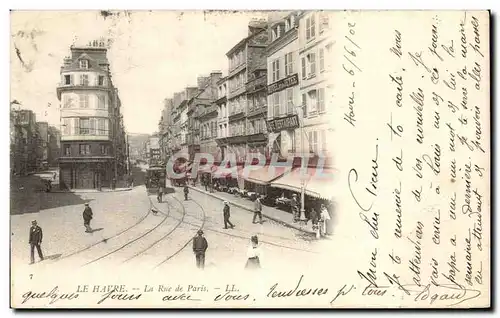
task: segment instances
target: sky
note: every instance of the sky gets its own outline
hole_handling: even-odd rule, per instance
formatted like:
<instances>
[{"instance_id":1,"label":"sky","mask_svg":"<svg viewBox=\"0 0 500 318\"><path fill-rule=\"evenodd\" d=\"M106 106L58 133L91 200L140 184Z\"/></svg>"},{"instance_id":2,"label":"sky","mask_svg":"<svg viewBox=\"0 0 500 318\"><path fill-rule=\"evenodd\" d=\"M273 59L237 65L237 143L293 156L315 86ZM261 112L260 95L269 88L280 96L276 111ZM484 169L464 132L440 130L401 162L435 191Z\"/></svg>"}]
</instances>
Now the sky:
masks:
<instances>
[{"instance_id":1,"label":"sky","mask_svg":"<svg viewBox=\"0 0 500 318\"><path fill-rule=\"evenodd\" d=\"M11 101L15 99L22 103L22 108L34 110L38 121L48 121L50 125L59 126L59 103L56 93L56 88L60 80L60 70L64 57L70 54L69 47L74 43L85 43L103 36L113 40L108 56L114 85L118 88L122 105L125 128L128 133L152 133L156 131L164 100L187 86L196 85L197 76L208 75L211 71L218 70L227 75L228 62L225 53L248 34L247 24L253 18L266 18L263 12L240 12L236 13L192 11L187 12L175 11L113 11L111 15L105 17L98 11L16 11L11 14L11 46L10 50L11 82Z\"/></svg>"}]
</instances>

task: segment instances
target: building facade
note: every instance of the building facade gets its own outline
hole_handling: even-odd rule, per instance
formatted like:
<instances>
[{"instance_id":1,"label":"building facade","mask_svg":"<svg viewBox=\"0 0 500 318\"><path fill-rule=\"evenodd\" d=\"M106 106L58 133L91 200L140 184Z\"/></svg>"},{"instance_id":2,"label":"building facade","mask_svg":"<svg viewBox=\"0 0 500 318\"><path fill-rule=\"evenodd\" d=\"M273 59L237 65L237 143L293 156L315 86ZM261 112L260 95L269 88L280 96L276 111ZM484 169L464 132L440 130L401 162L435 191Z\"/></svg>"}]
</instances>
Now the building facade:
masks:
<instances>
[{"instance_id":1,"label":"building facade","mask_svg":"<svg viewBox=\"0 0 500 318\"><path fill-rule=\"evenodd\" d=\"M164 101L164 105L161 116L158 129L159 133L160 153L162 162L166 163L172 154L172 150L170 146L173 135L173 123L172 119L173 105L173 98L166 98Z\"/></svg>"},{"instance_id":2,"label":"building facade","mask_svg":"<svg viewBox=\"0 0 500 318\"><path fill-rule=\"evenodd\" d=\"M49 162L48 163L49 155L49 126L47 122L37 122L36 124L38 133L38 137L37 158L37 166L41 169L48 168Z\"/></svg>"},{"instance_id":3,"label":"building facade","mask_svg":"<svg viewBox=\"0 0 500 318\"><path fill-rule=\"evenodd\" d=\"M228 91L227 84L227 77L222 77L217 83L217 98L215 102L217 106L217 137L215 140L217 144L219 152L222 158L224 158L227 151L227 144L226 140L229 135L229 131L228 118L229 115L227 101L227 95Z\"/></svg>"},{"instance_id":4,"label":"building facade","mask_svg":"<svg viewBox=\"0 0 500 318\"><path fill-rule=\"evenodd\" d=\"M57 167L58 165L58 161L60 154L60 139L61 137L60 130L53 126L49 126L48 133L48 163L49 167Z\"/></svg>"},{"instance_id":5,"label":"building facade","mask_svg":"<svg viewBox=\"0 0 500 318\"><path fill-rule=\"evenodd\" d=\"M267 26L267 21L263 20L255 20L249 23L248 30L248 36L233 47L226 55L228 57L229 65L227 80L228 91L227 95L229 136L225 140L226 153L233 153L238 164L243 164L246 160L246 156L249 150L249 147L258 149L259 143L265 145L267 136L254 127L258 125L262 124L265 117L265 112L260 109L256 111L254 106L256 99L259 106L258 98L262 94L260 89L255 89L259 85L254 85L256 80L262 77L263 69L265 68L266 54L266 48L268 39ZM252 100L252 109L249 116L248 102L249 98ZM251 82L249 86L250 91L247 90L247 83ZM241 181L240 188L243 188L243 181ZM264 152L264 146L260 149Z\"/></svg>"},{"instance_id":6,"label":"building facade","mask_svg":"<svg viewBox=\"0 0 500 318\"><path fill-rule=\"evenodd\" d=\"M121 112L121 102L117 90L112 83L107 56L107 48L103 40L90 43L86 46L71 46L71 56L64 59L64 63L61 69L61 82L57 88L57 94L61 104L60 116L61 120L61 154L59 161L61 187L68 189L99 189L103 187L111 186L113 180L117 181L121 179L126 172L126 141Z\"/></svg>"},{"instance_id":7,"label":"building facade","mask_svg":"<svg viewBox=\"0 0 500 318\"><path fill-rule=\"evenodd\" d=\"M331 29L330 14L322 11L300 13L299 33L300 85L300 90L304 114L303 119L304 134L306 138L305 149L314 155L322 154L326 156L330 156L330 149L327 141L332 140L331 116L333 111L332 98L333 85L331 73L332 47L334 44Z\"/></svg>"},{"instance_id":8,"label":"building facade","mask_svg":"<svg viewBox=\"0 0 500 318\"><path fill-rule=\"evenodd\" d=\"M11 173L15 175L19 175L23 176L28 174L28 173L36 171L38 167L37 155L39 155L38 147L39 145L36 121L36 116L33 111L25 109L17 109L11 111L10 126L10 155Z\"/></svg>"}]
</instances>

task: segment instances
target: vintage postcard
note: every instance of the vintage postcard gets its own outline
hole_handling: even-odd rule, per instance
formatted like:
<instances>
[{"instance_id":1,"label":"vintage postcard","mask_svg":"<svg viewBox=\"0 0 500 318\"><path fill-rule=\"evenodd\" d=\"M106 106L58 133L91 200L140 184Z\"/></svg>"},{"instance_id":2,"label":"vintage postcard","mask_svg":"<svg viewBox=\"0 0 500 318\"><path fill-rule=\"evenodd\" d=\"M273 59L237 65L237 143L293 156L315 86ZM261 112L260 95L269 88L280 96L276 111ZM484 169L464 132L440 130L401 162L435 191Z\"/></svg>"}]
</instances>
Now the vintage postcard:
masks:
<instances>
[{"instance_id":1,"label":"vintage postcard","mask_svg":"<svg viewBox=\"0 0 500 318\"><path fill-rule=\"evenodd\" d=\"M490 231L490 12L479 11L100 11L11 11L10 181L11 271L11 307L16 308L488 308L491 304Z\"/></svg>"}]
</instances>

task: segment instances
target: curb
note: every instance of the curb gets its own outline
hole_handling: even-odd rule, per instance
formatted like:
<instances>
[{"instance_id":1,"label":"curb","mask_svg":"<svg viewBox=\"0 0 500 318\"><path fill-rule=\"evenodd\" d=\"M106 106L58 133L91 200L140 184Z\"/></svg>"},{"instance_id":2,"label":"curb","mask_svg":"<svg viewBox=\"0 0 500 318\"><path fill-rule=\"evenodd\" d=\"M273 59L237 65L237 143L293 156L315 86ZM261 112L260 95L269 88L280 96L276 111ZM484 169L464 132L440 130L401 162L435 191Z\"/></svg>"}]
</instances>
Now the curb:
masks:
<instances>
[{"instance_id":1,"label":"curb","mask_svg":"<svg viewBox=\"0 0 500 318\"><path fill-rule=\"evenodd\" d=\"M85 189L73 191L59 190L53 190L48 193L101 193L120 192L130 191L133 189L131 188L121 188L123 189L107 190L100 190L102 191L94 190L83 190Z\"/></svg>"},{"instance_id":2,"label":"curb","mask_svg":"<svg viewBox=\"0 0 500 318\"><path fill-rule=\"evenodd\" d=\"M253 213L253 209L239 203L234 202L221 197L213 193L210 193L189 185L188 186L189 188L201 193L205 194L220 200L223 201L228 201L233 205ZM305 233L312 234L316 234L313 232L289 223L274 217L267 215L263 212L262 211L262 216L269 219L281 224L287 227L292 228Z\"/></svg>"}]
</instances>

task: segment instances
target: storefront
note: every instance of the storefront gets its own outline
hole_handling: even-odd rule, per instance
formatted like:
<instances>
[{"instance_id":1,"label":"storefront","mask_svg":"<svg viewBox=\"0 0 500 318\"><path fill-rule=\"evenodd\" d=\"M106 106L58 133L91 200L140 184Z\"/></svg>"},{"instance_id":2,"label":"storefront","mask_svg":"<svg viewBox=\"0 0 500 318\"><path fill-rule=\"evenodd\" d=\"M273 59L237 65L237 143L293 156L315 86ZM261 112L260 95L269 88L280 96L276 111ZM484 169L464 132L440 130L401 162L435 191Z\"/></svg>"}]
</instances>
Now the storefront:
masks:
<instances>
[{"instance_id":1,"label":"storefront","mask_svg":"<svg viewBox=\"0 0 500 318\"><path fill-rule=\"evenodd\" d=\"M110 187L112 179L114 178L114 168L112 162L112 157L107 158L96 158L91 159L85 158L85 160L79 159L61 158L59 165L60 172L59 174L60 178L59 182L61 189L67 190L74 189L99 189L103 187Z\"/></svg>"},{"instance_id":2,"label":"storefront","mask_svg":"<svg viewBox=\"0 0 500 318\"><path fill-rule=\"evenodd\" d=\"M245 181L245 190L257 193L263 195L267 195L269 186L272 181L280 177L286 172L286 168L282 167L271 167L267 165L255 170L251 170L247 173L242 173L242 176Z\"/></svg>"}]
</instances>

